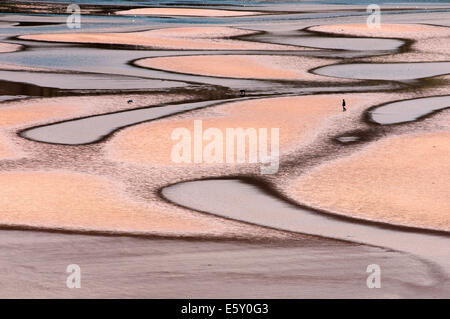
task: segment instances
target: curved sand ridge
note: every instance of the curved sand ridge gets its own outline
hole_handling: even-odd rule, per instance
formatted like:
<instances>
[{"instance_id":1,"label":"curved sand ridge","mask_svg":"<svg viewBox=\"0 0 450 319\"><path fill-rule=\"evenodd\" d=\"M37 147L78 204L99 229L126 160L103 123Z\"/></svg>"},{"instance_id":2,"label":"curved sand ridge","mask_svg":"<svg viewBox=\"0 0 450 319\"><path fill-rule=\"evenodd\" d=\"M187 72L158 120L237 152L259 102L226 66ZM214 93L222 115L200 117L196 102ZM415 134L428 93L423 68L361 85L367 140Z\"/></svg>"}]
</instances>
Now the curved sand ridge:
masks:
<instances>
[{"instance_id":1,"label":"curved sand ridge","mask_svg":"<svg viewBox=\"0 0 450 319\"><path fill-rule=\"evenodd\" d=\"M191 56L183 56L165 57L147 58L135 61L134 64L138 66L173 72L219 77L234 78L268 79L287 80L320 81L330 81L329 77L309 73L308 70L329 64L331 63L326 60L311 57L275 55L195 55Z\"/></svg>"},{"instance_id":2,"label":"curved sand ridge","mask_svg":"<svg viewBox=\"0 0 450 319\"><path fill-rule=\"evenodd\" d=\"M47 34L23 35L18 38L26 40L31 40L57 42L82 43L127 45L147 47L158 49L197 50L312 50L306 48L284 45L259 43L231 38L234 37L254 34L259 32L228 27L177 27L134 32L114 33L69 33Z\"/></svg>"},{"instance_id":3,"label":"curved sand ridge","mask_svg":"<svg viewBox=\"0 0 450 319\"><path fill-rule=\"evenodd\" d=\"M51 121L99 112L112 111L125 108L146 106L157 103L187 99L183 94L158 94L153 95L119 95L60 97L48 99L34 99L4 103L0 111L0 125L6 141L28 152L21 157L27 158L27 170L0 172L0 226L53 230L101 232L173 236L251 236L264 237L260 229L179 209L160 201L143 201L128 195L124 190L124 186L113 177L103 177L60 168L73 156L73 152L62 146L53 146L49 149L20 138L16 134L17 130L27 125ZM89 161L102 163L103 159L95 149L90 150L84 149L85 153L90 151ZM58 155L42 162L42 152L55 151ZM10 153L0 143L0 155L9 158ZM132 107L126 103L128 97L134 100ZM13 152L13 157L18 158L18 152ZM286 236L275 232L273 236ZM74 170L80 167L72 164ZM38 169L33 165L37 161Z\"/></svg>"},{"instance_id":4,"label":"curved sand ridge","mask_svg":"<svg viewBox=\"0 0 450 319\"><path fill-rule=\"evenodd\" d=\"M233 17L240 16L259 15L264 14L264 12L250 11L229 10L209 9L185 8L137 8L139 9L134 9L117 11L116 14L121 15L134 15L157 16L187 16L210 17Z\"/></svg>"},{"instance_id":5,"label":"curved sand ridge","mask_svg":"<svg viewBox=\"0 0 450 319\"><path fill-rule=\"evenodd\" d=\"M167 211L158 211L121 194L119 184L102 177L66 171L41 171L27 172L15 171L0 173L0 225L32 227L48 229L88 230L137 233L143 232L148 233L209 233L211 228L210 223L200 217L185 216ZM217 224L216 230L222 227Z\"/></svg>"},{"instance_id":6,"label":"curved sand ridge","mask_svg":"<svg viewBox=\"0 0 450 319\"><path fill-rule=\"evenodd\" d=\"M450 152L450 132L441 132L388 138L370 145L366 148L348 157L336 160L313 169L310 173L301 177L288 188L288 192L296 199L308 205L337 213L360 218L402 225L450 231L450 180L448 174L450 170L449 156Z\"/></svg>"},{"instance_id":7,"label":"curved sand ridge","mask_svg":"<svg viewBox=\"0 0 450 319\"><path fill-rule=\"evenodd\" d=\"M280 152L286 152L304 145L314 138L320 129L337 117L348 116L360 112L373 104L373 100L382 101L387 101L393 97L389 94L331 94L327 95L318 95L256 99L222 104L209 109L194 111L167 119L133 126L117 133L108 143L106 148L108 156L113 160L150 165L161 165L186 166L193 170L201 166L200 164L176 164L171 159L171 149L176 142L171 140L171 134L174 129L181 127L186 128L192 132L194 120L202 119L203 131L210 127L218 128L225 134L226 128L279 128L279 136ZM346 113L342 112L340 104L343 97L352 106ZM203 164L211 166L213 164Z\"/></svg>"},{"instance_id":8,"label":"curved sand ridge","mask_svg":"<svg viewBox=\"0 0 450 319\"><path fill-rule=\"evenodd\" d=\"M110 112L131 107L148 106L163 103L179 101L186 97L180 94L164 95L135 95L131 96L115 95L66 97L44 98L29 99L2 103L0 110L0 159L12 158L16 158L22 155L14 144L18 143L11 143L11 139L18 139L15 133L19 130L28 126L46 123L58 120L66 120L74 117L91 115L98 112ZM134 102L131 106L125 102L131 97ZM91 102L95 99L95 103ZM8 139L5 135L9 135Z\"/></svg>"},{"instance_id":9,"label":"curved sand ridge","mask_svg":"<svg viewBox=\"0 0 450 319\"><path fill-rule=\"evenodd\" d=\"M320 67L313 70L315 74L330 76L338 78L368 80L398 80L402 81L407 80L423 79L438 76L442 76L450 73L450 62L420 62L408 63L397 62L395 63L369 63L337 64Z\"/></svg>"},{"instance_id":10,"label":"curved sand ridge","mask_svg":"<svg viewBox=\"0 0 450 319\"><path fill-rule=\"evenodd\" d=\"M365 24L352 24L328 25L314 26L307 29L313 31L332 33L351 36L396 38L407 39L416 41L412 44L410 52L392 55L371 58L372 61L395 62L446 61L450 61L450 47L448 44L450 40L450 27L416 24L389 24L381 23L381 28L370 28Z\"/></svg>"},{"instance_id":11,"label":"curved sand ridge","mask_svg":"<svg viewBox=\"0 0 450 319\"><path fill-rule=\"evenodd\" d=\"M36 100L32 102L28 101L11 102L0 108L0 129L4 130L10 128L19 127L23 125L34 123L53 118L58 118L75 114L80 109L74 105L48 105L36 103ZM23 154L6 138L0 138L0 159L15 158L19 157ZM5 135L2 131L3 137Z\"/></svg>"},{"instance_id":12,"label":"curved sand ridge","mask_svg":"<svg viewBox=\"0 0 450 319\"><path fill-rule=\"evenodd\" d=\"M19 51L24 47L22 45L7 43L0 43L0 53L5 53Z\"/></svg>"}]
</instances>

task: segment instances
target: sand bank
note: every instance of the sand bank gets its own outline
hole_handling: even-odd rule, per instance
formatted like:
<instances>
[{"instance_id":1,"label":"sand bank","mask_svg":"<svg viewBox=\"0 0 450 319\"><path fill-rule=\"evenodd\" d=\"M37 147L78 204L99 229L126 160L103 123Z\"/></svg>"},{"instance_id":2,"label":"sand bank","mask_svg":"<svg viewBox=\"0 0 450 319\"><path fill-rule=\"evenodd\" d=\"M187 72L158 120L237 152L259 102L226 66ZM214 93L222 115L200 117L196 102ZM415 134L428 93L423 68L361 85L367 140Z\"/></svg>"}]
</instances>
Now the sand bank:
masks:
<instances>
[{"instance_id":1,"label":"sand bank","mask_svg":"<svg viewBox=\"0 0 450 319\"><path fill-rule=\"evenodd\" d=\"M322 127L326 128L328 123L341 117L357 114L372 105L374 100L381 101L391 99L390 95L378 94L331 94L329 95L321 95L256 99L219 105L208 109L195 111L150 123L146 123L128 128L118 133L111 139L106 148L109 157L115 160L135 163L148 164L183 165L173 163L171 159L171 150L176 141L171 141L171 132L178 127L183 127L193 131L193 120L202 119L203 131L212 126L225 132L226 128L248 127L257 128L280 128L280 151L285 152L303 146L316 136ZM341 98L346 98L347 104L353 106L345 113L341 112ZM194 165L185 164L194 169Z\"/></svg>"},{"instance_id":2,"label":"sand bank","mask_svg":"<svg viewBox=\"0 0 450 319\"><path fill-rule=\"evenodd\" d=\"M199 75L233 78L267 79L288 80L315 81L329 81L330 78L309 73L307 70L332 63L330 61L316 58L297 56L255 55L199 55L197 56L188 56L166 57L148 58L135 61L136 65L143 67L151 68L168 71Z\"/></svg>"},{"instance_id":3,"label":"sand bank","mask_svg":"<svg viewBox=\"0 0 450 319\"><path fill-rule=\"evenodd\" d=\"M12 159L18 157L18 152L9 142L6 137L2 135L1 137L0 135L0 160L7 159Z\"/></svg>"},{"instance_id":4,"label":"sand bank","mask_svg":"<svg viewBox=\"0 0 450 319\"><path fill-rule=\"evenodd\" d=\"M139 9L134 9L117 11L116 14L121 15L134 15L157 16L188 16L211 17L229 17L242 16L257 15L264 14L263 12L251 11L228 10L208 9L186 8L137 8Z\"/></svg>"},{"instance_id":5,"label":"sand bank","mask_svg":"<svg viewBox=\"0 0 450 319\"><path fill-rule=\"evenodd\" d=\"M24 47L22 45L7 43L0 43L0 53L5 53L19 51Z\"/></svg>"},{"instance_id":6,"label":"sand bank","mask_svg":"<svg viewBox=\"0 0 450 319\"><path fill-rule=\"evenodd\" d=\"M0 128L3 139L0 136L0 159L24 157L24 153L20 149L19 144L24 141L16 135L17 131L31 126L50 123L59 120L65 120L76 117L90 115L105 112L111 112L131 108L149 106L162 103L173 102L185 99L186 95L178 94L165 95L161 94L147 95L113 95L91 96L62 97L29 99L7 102L3 102L0 111ZM127 103L127 99L133 99L132 105Z\"/></svg>"},{"instance_id":7,"label":"sand bank","mask_svg":"<svg viewBox=\"0 0 450 319\"><path fill-rule=\"evenodd\" d=\"M365 219L403 225L450 231L450 181L446 172L450 172L450 163L447 158L450 153L450 132L395 137L382 140L371 145L359 152L347 157L323 165L315 169L292 184L289 191L298 200L309 205L337 213Z\"/></svg>"},{"instance_id":8,"label":"sand bank","mask_svg":"<svg viewBox=\"0 0 450 319\"><path fill-rule=\"evenodd\" d=\"M374 28L370 27L366 24L345 24L323 25L310 27L308 30L342 35L343 34L348 35L370 37L404 38L409 39L420 39L442 37L446 37L450 36L450 28L446 27L428 25L418 24L393 24L381 23L379 28Z\"/></svg>"},{"instance_id":9,"label":"sand bank","mask_svg":"<svg viewBox=\"0 0 450 319\"><path fill-rule=\"evenodd\" d=\"M4 172L0 174L0 200L1 204L0 225L20 225L48 229L94 230L100 231L169 233L184 233L189 234L208 233L211 226L200 218L189 218L168 212L160 212L149 209L146 205L125 197L118 192L119 184L100 177L70 172L57 171L53 172Z\"/></svg>"},{"instance_id":10,"label":"sand bank","mask_svg":"<svg viewBox=\"0 0 450 319\"><path fill-rule=\"evenodd\" d=\"M22 35L18 38L29 40L45 41L56 42L83 43L106 44L115 44L147 47L157 49L198 50L298 50L307 49L288 45L267 44L235 39L232 37L255 34L257 31L244 30L231 27L177 27L135 32L111 33L70 33L48 34Z\"/></svg>"}]
</instances>

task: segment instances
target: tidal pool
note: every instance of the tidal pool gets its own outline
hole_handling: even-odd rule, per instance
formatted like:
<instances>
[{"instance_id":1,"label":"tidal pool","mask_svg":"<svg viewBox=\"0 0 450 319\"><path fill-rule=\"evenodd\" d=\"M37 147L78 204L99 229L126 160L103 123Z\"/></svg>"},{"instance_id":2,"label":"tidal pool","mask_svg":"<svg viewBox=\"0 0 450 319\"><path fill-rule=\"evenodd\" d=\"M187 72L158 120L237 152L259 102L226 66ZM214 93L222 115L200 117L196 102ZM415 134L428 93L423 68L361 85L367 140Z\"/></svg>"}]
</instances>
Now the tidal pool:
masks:
<instances>
[{"instance_id":1,"label":"tidal pool","mask_svg":"<svg viewBox=\"0 0 450 319\"><path fill-rule=\"evenodd\" d=\"M401 101L385 104L375 108L368 112L369 118L372 122L385 125L392 124L397 124L414 121L420 118L428 115L434 112L442 110L450 107L450 95L445 96L437 96L420 98Z\"/></svg>"},{"instance_id":2,"label":"tidal pool","mask_svg":"<svg viewBox=\"0 0 450 319\"><path fill-rule=\"evenodd\" d=\"M340 218L325 214L312 211L290 203L269 194L260 187L239 179L206 179L202 180L184 182L168 186L162 190L162 196L174 203L191 209L245 222L274 228L289 231L322 236L389 248L410 253L438 263L446 272L450 272L450 254L449 235L427 233L411 229L404 231L400 228L383 226L382 224L372 224L349 218Z\"/></svg>"},{"instance_id":3,"label":"tidal pool","mask_svg":"<svg viewBox=\"0 0 450 319\"><path fill-rule=\"evenodd\" d=\"M154 119L160 118L177 113L204 107L226 101L224 100L216 100L214 101L209 101L190 103L174 104L163 106L154 106L150 107L104 114L50 124L25 130L20 133L21 136L35 141L50 143L72 145L76 145L92 143L112 133L120 128ZM225 100L229 102L234 100Z\"/></svg>"},{"instance_id":4,"label":"tidal pool","mask_svg":"<svg viewBox=\"0 0 450 319\"><path fill-rule=\"evenodd\" d=\"M336 64L317 68L312 71L315 74L341 78L368 80L410 80L419 79L441 75L450 74L450 62L418 62L416 63L367 63L345 64Z\"/></svg>"},{"instance_id":5,"label":"tidal pool","mask_svg":"<svg viewBox=\"0 0 450 319\"><path fill-rule=\"evenodd\" d=\"M275 34L272 34L250 37L251 39L270 43L276 43L280 44L302 46L314 48L327 49L349 50L356 51L379 51L395 50L404 44L404 41L393 39L367 38L347 37L336 37L318 36L298 35L292 34L286 35L273 33Z\"/></svg>"}]
</instances>

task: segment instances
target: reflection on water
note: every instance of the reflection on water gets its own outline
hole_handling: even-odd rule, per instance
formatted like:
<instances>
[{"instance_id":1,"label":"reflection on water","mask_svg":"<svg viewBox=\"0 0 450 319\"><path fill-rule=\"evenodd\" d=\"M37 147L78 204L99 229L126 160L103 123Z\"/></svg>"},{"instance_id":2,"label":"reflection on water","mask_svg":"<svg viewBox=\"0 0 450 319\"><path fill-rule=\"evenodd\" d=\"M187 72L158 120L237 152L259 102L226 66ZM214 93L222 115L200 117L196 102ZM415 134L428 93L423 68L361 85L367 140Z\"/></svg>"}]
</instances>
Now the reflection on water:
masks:
<instances>
[{"instance_id":1,"label":"reflection on water","mask_svg":"<svg viewBox=\"0 0 450 319\"><path fill-rule=\"evenodd\" d=\"M94 116L80 119L57 123L26 130L21 133L21 136L40 142L73 145L85 144L94 142L110 134L116 130L123 127L163 117L181 112L200 108L222 102L220 99L216 101L211 101L192 103L175 104L158 107L152 107Z\"/></svg>"},{"instance_id":2,"label":"reflection on water","mask_svg":"<svg viewBox=\"0 0 450 319\"><path fill-rule=\"evenodd\" d=\"M122 90L159 88L178 87L185 86L186 84L179 82L137 78L118 75L96 74L83 74L61 73L28 72L8 71L0 71L0 79L16 82L23 82L43 87L46 86L62 89L81 90Z\"/></svg>"},{"instance_id":3,"label":"reflection on water","mask_svg":"<svg viewBox=\"0 0 450 319\"><path fill-rule=\"evenodd\" d=\"M274 196L269 195L258 186L253 185L238 179L206 179L195 181L185 182L169 186L162 190L162 195L169 200L179 205L196 210L250 223L291 231L359 242L373 245L386 247L410 253L430 259L449 270L450 266L450 247L447 236L427 234L415 231L403 232L399 229L378 227L363 223L359 223L354 220L345 220L314 212L291 204Z\"/></svg>"},{"instance_id":4,"label":"reflection on water","mask_svg":"<svg viewBox=\"0 0 450 319\"><path fill-rule=\"evenodd\" d=\"M443 75L450 73L450 62L418 62L414 63L366 63L344 64L325 66L314 70L312 73L334 77L355 79L372 80L411 80Z\"/></svg>"},{"instance_id":5,"label":"reflection on water","mask_svg":"<svg viewBox=\"0 0 450 319\"><path fill-rule=\"evenodd\" d=\"M340 37L314 36L295 34L283 34L276 33L272 34L267 34L252 36L251 39L266 42L289 45L293 45L327 49L350 50L354 51L395 50L405 43L404 42L396 39L384 39L370 38Z\"/></svg>"},{"instance_id":6,"label":"reflection on water","mask_svg":"<svg viewBox=\"0 0 450 319\"><path fill-rule=\"evenodd\" d=\"M420 98L389 103L375 108L368 113L371 121L380 124L398 124L413 121L437 111L450 108L450 95L445 96L440 96Z\"/></svg>"}]
</instances>

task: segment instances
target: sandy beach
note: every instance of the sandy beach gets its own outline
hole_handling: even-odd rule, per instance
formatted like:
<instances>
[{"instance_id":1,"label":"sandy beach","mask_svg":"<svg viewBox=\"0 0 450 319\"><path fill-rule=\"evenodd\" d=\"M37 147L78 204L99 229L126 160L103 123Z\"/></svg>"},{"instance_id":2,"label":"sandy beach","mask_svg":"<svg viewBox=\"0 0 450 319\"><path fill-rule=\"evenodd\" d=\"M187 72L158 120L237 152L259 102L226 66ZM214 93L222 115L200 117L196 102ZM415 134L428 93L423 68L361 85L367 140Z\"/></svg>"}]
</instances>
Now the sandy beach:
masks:
<instances>
[{"instance_id":1,"label":"sandy beach","mask_svg":"<svg viewBox=\"0 0 450 319\"><path fill-rule=\"evenodd\" d=\"M177 8L143 8L139 9L124 10L118 11L117 10L116 14L121 15L134 15L157 16L187 16L210 17L225 17L246 16L263 14L263 12L250 11L236 10L227 10L205 9L178 8Z\"/></svg>"},{"instance_id":2,"label":"sandy beach","mask_svg":"<svg viewBox=\"0 0 450 319\"><path fill-rule=\"evenodd\" d=\"M384 5L380 29L368 26L366 5L332 5L300 2L197 5L167 7L161 2L139 8L123 2L82 4L81 28L66 25L65 3L40 5L31 3L0 5L0 38L0 68L0 271L7 272L0 289L0 298L450 298L450 190L449 180L450 56L448 16L450 5ZM83 289L68 289L65 284L67 264L79 264L83 272ZM366 268L373 263L382 268L382 289L368 289ZM276 170L266 175L261 168L265 144L275 156ZM228 147L227 133L231 129L250 130L250 134ZM226 158L231 148L236 154L242 141L245 157ZM190 150L184 161L173 160L185 147ZM222 156L223 161L208 162L208 155ZM175 142L188 141L175 153ZM201 121L201 134L196 136L196 126ZM271 135L259 134L266 128Z\"/></svg>"}]
</instances>

